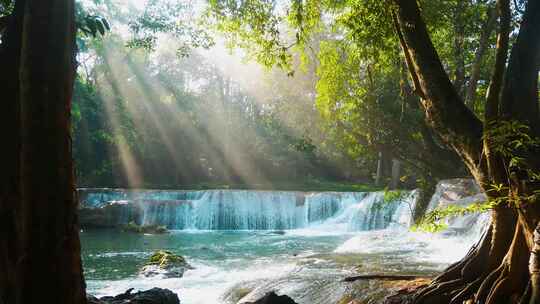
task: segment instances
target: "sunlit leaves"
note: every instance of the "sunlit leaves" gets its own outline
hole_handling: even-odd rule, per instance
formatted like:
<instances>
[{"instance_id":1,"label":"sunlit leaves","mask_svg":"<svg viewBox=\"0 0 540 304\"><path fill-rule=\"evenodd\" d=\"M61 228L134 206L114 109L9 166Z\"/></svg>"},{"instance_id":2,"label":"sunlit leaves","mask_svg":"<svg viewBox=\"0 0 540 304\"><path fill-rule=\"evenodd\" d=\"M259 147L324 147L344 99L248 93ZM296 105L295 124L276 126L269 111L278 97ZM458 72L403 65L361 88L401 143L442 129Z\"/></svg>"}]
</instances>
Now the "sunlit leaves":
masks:
<instances>
[{"instance_id":1,"label":"sunlit leaves","mask_svg":"<svg viewBox=\"0 0 540 304\"><path fill-rule=\"evenodd\" d=\"M438 232L447 228L448 226L447 221L449 218L463 216L469 214L489 211L499 203L495 202L479 202L471 204L467 206L449 205L445 207L437 208L427 213L418 224L413 227L413 230L422 230L428 232Z\"/></svg>"},{"instance_id":2,"label":"sunlit leaves","mask_svg":"<svg viewBox=\"0 0 540 304\"><path fill-rule=\"evenodd\" d=\"M230 48L237 47L244 49L249 57L268 67L277 65L286 70L290 70L292 59L289 49L293 46L294 42L287 39L286 35L282 33L284 26L285 15L276 6L276 1L268 0L250 0L246 1L224 0L210 0L208 10L206 15L208 24L213 27L224 35L227 43Z\"/></svg>"},{"instance_id":3,"label":"sunlit leaves","mask_svg":"<svg viewBox=\"0 0 540 304\"><path fill-rule=\"evenodd\" d=\"M101 16L93 15L87 15L83 13L78 14L76 23L78 30L84 34L92 37L96 37L99 35L103 36L106 32L110 31L110 26L107 20Z\"/></svg>"},{"instance_id":4,"label":"sunlit leaves","mask_svg":"<svg viewBox=\"0 0 540 304\"><path fill-rule=\"evenodd\" d=\"M194 15L194 8L190 4L183 1L173 0L151 0L146 3L144 10L129 22L129 27L132 34L131 40L127 42L128 47L135 48L142 48L150 51L154 50L160 35L169 35L176 39L179 44L177 53L181 56L187 56L191 48L207 48L213 45L214 41L207 31L199 24Z\"/></svg>"},{"instance_id":5,"label":"sunlit leaves","mask_svg":"<svg viewBox=\"0 0 540 304\"><path fill-rule=\"evenodd\" d=\"M7 15L11 14L12 11L14 7L14 0L0 0L0 18ZM0 23L0 30L2 26Z\"/></svg>"}]
</instances>

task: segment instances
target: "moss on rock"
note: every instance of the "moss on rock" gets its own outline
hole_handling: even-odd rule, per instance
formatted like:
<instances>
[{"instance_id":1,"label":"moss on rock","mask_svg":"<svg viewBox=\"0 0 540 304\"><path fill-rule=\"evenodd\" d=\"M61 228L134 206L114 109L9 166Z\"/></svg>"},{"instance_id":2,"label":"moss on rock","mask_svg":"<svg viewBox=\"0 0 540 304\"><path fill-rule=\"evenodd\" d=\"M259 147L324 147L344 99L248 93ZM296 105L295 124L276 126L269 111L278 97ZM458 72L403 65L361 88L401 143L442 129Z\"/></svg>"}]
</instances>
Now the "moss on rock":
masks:
<instances>
[{"instance_id":1,"label":"moss on rock","mask_svg":"<svg viewBox=\"0 0 540 304\"><path fill-rule=\"evenodd\" d=\"M189 269L193 269L193 267L188 263L184 257L175 254L169 251L163 250L158 250L150 256L149 260L141 270L140 273L147 277L152 276L161 275L165 277L182 277L185 271Z\"/></svg>"}]
</instances>

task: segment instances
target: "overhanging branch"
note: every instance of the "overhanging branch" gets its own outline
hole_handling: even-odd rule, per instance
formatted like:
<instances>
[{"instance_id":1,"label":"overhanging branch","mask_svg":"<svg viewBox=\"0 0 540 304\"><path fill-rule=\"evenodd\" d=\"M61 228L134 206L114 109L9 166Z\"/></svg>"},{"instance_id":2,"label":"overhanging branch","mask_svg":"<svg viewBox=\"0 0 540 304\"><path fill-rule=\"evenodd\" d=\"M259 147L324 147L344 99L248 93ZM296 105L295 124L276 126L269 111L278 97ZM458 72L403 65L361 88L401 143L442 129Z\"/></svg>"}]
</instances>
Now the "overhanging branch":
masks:
<instances>
[{"instance_id":1,"label":"overhanging branch","mask_svg":"<svg viewBox=\"0 0 540 304\"><path fill-rule=\"evenodd\" d=\"M434 47L422 17L416 0L394 0L394 12L402 38L400 42L409 55L411 63L411 76L417 79L416 83L423 95L422 104L426 113L426 118L428 122L448 145L452 147L459 154L473 174L478 175L482 173L478 169L482 162L481 156L483 127L481 121L467 108L451 82ZM480 176L476 176L478 180L485 180Z\"/></svg>"}]
</instances>

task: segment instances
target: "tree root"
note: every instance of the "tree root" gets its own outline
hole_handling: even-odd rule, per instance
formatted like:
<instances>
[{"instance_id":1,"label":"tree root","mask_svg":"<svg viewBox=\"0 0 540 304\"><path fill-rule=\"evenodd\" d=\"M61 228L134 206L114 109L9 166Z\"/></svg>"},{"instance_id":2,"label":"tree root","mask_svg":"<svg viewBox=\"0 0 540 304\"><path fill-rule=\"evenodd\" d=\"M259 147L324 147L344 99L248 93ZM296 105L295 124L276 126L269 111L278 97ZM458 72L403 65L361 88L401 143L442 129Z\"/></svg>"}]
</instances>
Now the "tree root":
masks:
<instances>
[{"instance_id":1,"label":"tree root","mask_svg":"<svg viewBox=\"0 0 540 304\"><path fill-rule=\"evenodd\" d=\"M342 281L345 282L353 282L359 280L368 280L372 279L387 280L415 280L421 278L426 278L426 276L404 275L374 274L370 274L372 275L362 275L347 277Z\"/></svg>"},{"instance_id":2,"label":"tree root","mask_svg":"<svg viewBox=\"0 0 540 304\"><path fill-rule=\"evenodd\" d=\"M481 284L484 278L483 276L479 278L478 278L474 281L470 283L465 286L454 295L450 302L450 304L460 304L467 299L474 295L474 294Z\"/></svg>"},{"instance_id":3,"label":"tree root","mask_svg":"<svg viewBox=\"0 0 540 304\"><path fill-rule=\"evenodd\" d=\"M495 253L492 244L492 238L493 228L488 230L478 244L471 249L464 259L452 265L444 272L433 280L431 284L417 291L412 298L414 304L423 304L446 303L455 304L468 303L491 304L540 304L539 300L535 296L535 288L532 276L540 272L540 257L533 251L530 257L529 268L531 275L527 272L527 258L529 251L523 226L517 224L509 245L503 246L499 243ZM540 227L537 235L538 245L536 252L540 252Z\"/></svg>"}]
</instances>

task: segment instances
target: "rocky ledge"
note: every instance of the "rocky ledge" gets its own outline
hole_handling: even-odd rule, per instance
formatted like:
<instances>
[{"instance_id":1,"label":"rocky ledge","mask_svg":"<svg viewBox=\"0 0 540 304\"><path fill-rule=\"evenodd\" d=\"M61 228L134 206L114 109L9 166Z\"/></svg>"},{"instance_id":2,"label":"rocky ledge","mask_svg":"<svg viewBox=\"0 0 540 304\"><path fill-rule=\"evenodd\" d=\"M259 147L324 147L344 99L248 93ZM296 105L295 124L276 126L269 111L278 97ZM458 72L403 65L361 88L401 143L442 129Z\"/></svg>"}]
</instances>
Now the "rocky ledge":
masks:
<instances>
[{"instance_id":1,"label":"rocky ledge","mask_svg":"<svg viewBox=\"0 0 540 304\"><path fill-rule=\"evenodd\" d=\"M254 302L246 302L243 304L297 304L296 302L289 297L285 295L281 295L281 296L278 295L274 292L267 292L263 297L258 300Z\"/></svg>"},{"instance_id":2,"label":"rocky ledge","mask_svg":"<svg viewBox=\"0 0 540 304\"><path fill-rule=\"evenodd\" d=\"M149 290L132 293L133 289L128 289L125 293L115 296L107 296L99 298L99 299L91 295L87 296L88 304L158 304L180 304L180 301L177 295L171 291L166 289L154 288Z\"/></svg>"}]
</instances>

